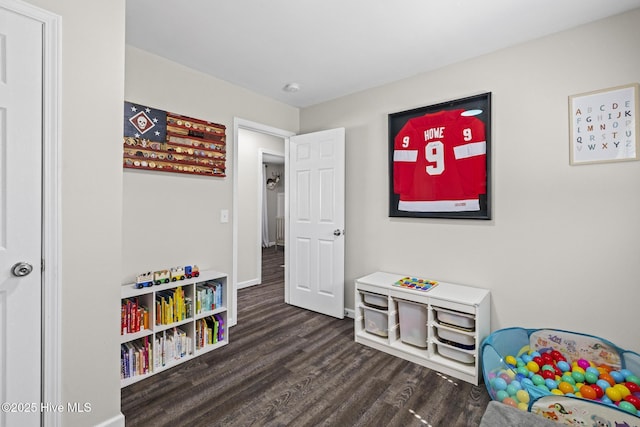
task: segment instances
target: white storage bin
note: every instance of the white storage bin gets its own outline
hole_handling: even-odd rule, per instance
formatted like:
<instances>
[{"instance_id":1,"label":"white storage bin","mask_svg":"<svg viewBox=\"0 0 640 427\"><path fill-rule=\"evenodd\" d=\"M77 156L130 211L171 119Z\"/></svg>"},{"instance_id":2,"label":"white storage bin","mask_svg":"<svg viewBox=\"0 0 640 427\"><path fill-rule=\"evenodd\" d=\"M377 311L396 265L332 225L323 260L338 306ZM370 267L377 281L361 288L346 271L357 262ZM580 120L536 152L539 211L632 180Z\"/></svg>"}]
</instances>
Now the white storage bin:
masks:
<instances>
[{"instance_id":1,"label":"white storage bin","mask_svg":"<svg viewBox=\"0 0 640 427\"><path fill-rule=\"evenodd\" d=\"M437 334L438 339L442 342L458 347L469 350L475 349L475 340L474 336L467 335L461 332L454 331L442 328L436 328Z\"/></svg>"},{"instance_id":2,"label":"white storage bin","mask_svg":"<svg viewBox=\"0 0 640 427\"><path fill-rule=\"evenodd\" d=\"M472 331L475 330L475 316L471 315L471 314L459 312L454 310L446 309L438 307L433 307L436 313L436 319L438 322L443 324L461 328L468 331Z\"/></svg>"},{"instance_id":3,"label":"white storage bin","mask_svg":"<svg viewBox=\"0 0 640 427\"><path fill-rule=\"evenodd\" d=\"M365 330L370 333L383 337L388 337L388 313L372 308L367 307L363 307L364 311Z\"/></svg>"},{"instance_id":4,"label":"white storage bin","mask_svg":"<svg viewBox=\"0 0 640 427\"><path fill-rule=\"evenodd\" d=\"M401 300L397 300L399 311L400 337L401 341L418 347L427 348L427 307L423 304Z\"/></svg>"},{"instance_id":5,"label":"white storage bin","mask_svg":"<svg viewBox=\"0 0 640 427\"><path fill-rule=\"evenodd\" d=\"M387 309L388 307L388 300L387 296L378 294L361 291L362 297L363 295L363 300L366 305L371 306L378 308L382 308Z\"/></svg>"},{"instance_id":6,"label":"white storage bin","mask_svg":"<svg viewBox=\"0 0 640 427\"><path fill-rule=\"evenodd\" d=\"M441 345L436 344L436 349L439 354L444 357L455 360L459 362L467 364L471 364L474 362L475 358L473 354L466 353L460 350L459 350Z\"/></svg>"}]
</instances>

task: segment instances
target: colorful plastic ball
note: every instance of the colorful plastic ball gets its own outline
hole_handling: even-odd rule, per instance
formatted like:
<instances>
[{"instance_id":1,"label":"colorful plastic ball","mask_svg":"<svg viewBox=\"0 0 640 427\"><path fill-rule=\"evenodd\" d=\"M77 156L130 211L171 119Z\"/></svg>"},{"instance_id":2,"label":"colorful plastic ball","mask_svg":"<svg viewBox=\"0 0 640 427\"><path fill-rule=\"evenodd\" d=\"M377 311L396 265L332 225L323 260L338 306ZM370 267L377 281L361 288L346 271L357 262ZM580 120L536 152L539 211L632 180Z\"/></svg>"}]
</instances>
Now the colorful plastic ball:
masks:
<instances>
[{"instance_id":1,"label":"colorful plastic ball","mask_svg":"<svg viewBox=\"0 0 640 427\"><path fill-rule=\"evenodd\" d=\"M604 391L601 387L596 384L591 384L590 386L593 388L596 393L597 399L599 399L603 397L604 393Z\"/></svg>"},{"instance_id":2,"label":"colorful plastic ball","mask_svg":"<svg viewBox=\"0 0 640 427\"><path fill-rule=\"evenodd\" d=\"M517 368L516 367L516 371L518 375L528 376L529 371L526 366L522 366Z\"/></svg>"},{"instance_id":3,"label":"colorful plastic ball","mask_svg":"<svg viewBox=\"0 0 640 427\"><path fill-rule=\"evenodd\" d=\"M610 386L612 386L616 384L614 379L607 373L602 373L599 378L608 382Z\"/></svg>"},{"instance_id":4,"label":"colorful plastic ball","mask_svg":"<svg viewBox=\"0 0 640 427\"><path fill-rule=\"evenodd\" d=\"M514 396L518 390L514 385L510 384L509 384L506 389L506 391L509 395L510 396Z\"/></svg>"},{"instance_id":5,"label":"colorful plastic ball","mask_svg":"<svg viewBox=\"0 0 640 427\"><path fill-rule=\"evenodd\" d=\"M533 361L539 366L543 366L545 363L541 356L536 356L531 360Z\"/></svg>"},{"instance_id":6,"label":"colorful plastic ball","mask_svg":"<svg viewBox=\"0 0 640 427\"><path fill-rule=\"evenodd\" d=\"M630 375L634 375L633 374L630 370L626 369L620 369L620 372L625 378Z\"/></svg>"},{"instance_id":7,"label":"colorful plastic ball","mask_svg":"<svg viewBox=\"0 0 640 427\"><path fill-rule=\"evenodd\" d=\"M556 388L552 389L551 388L551 393L555 395L564 395L564 393L560 390Z\"/></svg>"},{"instance_id":8,"label":"colorful plastic ball","mask_svg":"<svg viewBox=\"0 0 640 427\"><path fill-rule=\"evenodd\" d=\"M640 410L640 398L636 397L638 396L630 395L629 395L624 398L624 401L631 403L637 410Z\"/></svg>"},{"instance_id":9,"label":"colorful plastic ball","mask_svg":"<svg viewBox=\"0 0 640 427\"><path fill-rule=\"evenodd\" d=\"M572 376L576 382L576 383L580 383L584 382L585 378L585 377L584 373L577 371L574 370L571 375L573 375Z\"/></svg>"},{"instance_id":10,"label":"colorful plastic ball","mask_svg":"<svg viewBox=\"0 0 640 427\"><path fill-rule=\"evenodd\" d=\"M600 373L597 368L590 366L585 370L585 374L587 372L591 372L598 376L600 375Z\"/></svg>"},{"instance_id":11,"label":"colorful plastic ball","mask_svg":"<svg viewBox=\"0 0 640 427\"><path fill-rule=\"evenodd\" d=\"M612 400L608 398L609 397L605 395L600 398L600 401L605 404L612 405L613 403L613 401Z\"/></svg>"},{"instance_id":12,"label":"colorful plastic ball","mask_svg":"<svg viewBox=\"0 0 640 427\"><path fill-rule=\"evenodd\" d=\"M629 390L631 393L635 393L640 392L640 385L637 384L632 382L627 381L624 384Z\"/></svg>"},{"instance_id":13,"label":"colorful plastic ball","mask_svg":"<svg viewBox=\"0 0 640 427\"><path fill-rule=\"evenodd\" d=\"M506 404L515 408L517 408L517 404L514 399L510 398L512 397L507 397L501 402L505 404Z\"/></svg>"},{"instance_id":14,"label":"colorful plastic ball","mask_svg":"<svg viewBox=\"0 0 640 427\"><path fill-rule=\"evenodd\" d=\"M545 379L540 375L536 374L534 375L533 375L531 379L534 385L536 385L536 386L544 384Z\"/></svg>"},{"instance_id":15,"label":"colorful plastic ball","mask_svg":"<svg viewBox=\"0 0 640 427\"><path fill-rule=\"evenodd\" d=\"M625 397L630 395L631 393L627 387L623 384L616 384L611 388L617 389L620 393L622 398L624 399Z\"/></svg>"},{"instance_id":16,"label":"colorful plastic ball","mask_svg":"<svg viewBox=\"0 0 640 427\"><path fill-rule=\"evenodd\" d=\"M552 379L545 379L544 385L545 384L550 390L557 389L558 387L558 382Z\"/></svg>"},{"instance_id":17,"label":"colorful plastic ball","mask_svg":"<svg viewBox=\"0 0 640 427\"><path fill-rule=\"evenodd\" d=\"M603 379L600 379L595 383L599 386L604 390L605 390L611 386L609 382Z\"/></svg>"},{"instance_id":18,"label":"colorful plastic ball","mask_svg":"<svg viewBox=\"0 0 640 427\"><path fill-rule=\"evenodd\" d=\"M495 377L491 382L491 386L496 390L505 390L507 386L506 382L503 378L499 377Z\"/></svg>"},{"instance_id":19,"label":"colorful plastic ball","mask_svg":"<svg viewBox=\"0 0 640 427\"><path fill-rule=\"evenodd\" d=\"M612 387L610 387L605 390L606 397L607 396L611 401L616 402L620 401L622 398L620 391Z\"/></svg>"},{"instance_id":20,"label":"colorful plastic ball","mask_svg":"<svg viewBox=\"0 0 640 427\"><path fill-rule=\"evenodd\" d=\"M626 401L620 401L618 405L618 408L630 413L636 415L637 410L635 406L632 404Z\"/></svg>"},{"instance_id":21,"label":"colorful plastic ball","mask_svg":"<svg viewBox=\"0 0 640 427\"><path fill-rule=\"evenodd\" d=\"M518 401L523 403L528 404L530 399L529 393L525 390L518 390L516 393L516 397L518 400Z\"/></svg>"},{"instance_id":22,"label":"colorful plastic ball","mask_svg":"<svg viewBox=\"0 0 640 427\"><path fill-rule=\"evenodd\" d=\"M611 371L609 374L614 380L616 383L620 383L624 382L625 378L619 371Z\"/></svg>"},{"instance_id":23,"label":"colorful plastic ball","mask_svg":"<svg viewBox=\"0 0 640 427\"><path fill-rule=\"evenodd\" d=\"M529 354L533 357L540 357L541 355L538 351L534 351Z\"/></svg>"},{"instance_id":24,"label":"colorful plastic ball","mask_svg":"<svg viewBox=\"0 0 640 427\"><path fill-rule=\"evenodd\" d=\"M533 361L531 361L527 363L527 369L531 372L536 373L540 370L539 365L539 364L532 360Z\"/></svg>"},{"instance_id":25,"label":"colorful plastic ball","mask_svg":"<svg viewBox=\"0 0 640 427\"><path fill-rule=\"evenodd\" d=\"M575 372L581 373L583 376L586 371L585 369L581 367L576 365L577 366L572 366L572 373Z\"/></svg>"},{"instance_id":26,"label":"colorful plastic ball","mask_svg":"<svg viewBox=\"0 0 640 427\"><path fill-rule=\"evenodd\" d=\"M563 372L565 372L570 371L571 367L566 361L561 361L557 363L557 367Z\"/></svg>"},{"instance_id":27,"label":"colorful plastic ball","mask_svg":"<svg viewBox=\"0 0 640 427\"><path fill-rule=\"evenodd\" d=\"M526 364L532 360L532 357L530 355L526 354L524 355L522 355L522 359L525 363Z\"/></svg>"},{"instance_id":28,"label":"colorful plastic ball","mask_svg":"<svg viewBox=\"0 0 640 427\"><path fill-rule=\"evenodd\" d=\"M628 382L630 382L640 385L640 377L639 377L635 375L629 375L624 379Z\"/></svg>"},{"instance_id":29,"label":"colorful plastic ball","mask_svg":"<svg viewBox=\"0 0 640 427\"><path fill-rule=\"evenodd\" d=\"M505 380L507 384L511 382L511 380L515 377L515 373L513 371L509 370L507 370L499 375L499 377Z\"/></svg>"},{"instance_id":30,"label":"colorful plastic ball","mask_svg":"<svg viewBox=\"0 0 640 427\"><path fill-rule=\"evenodd\" d=\"M564 393L564 394L573 393L574 391L573 385L565 381L563 381L558 384L558 389Z\"/></svg>"},{"instance_id":31,"label":"colorful plastic ball","mask_svg":"<svg viewBox=\"0 0 640 427\"><path fill-rule=\"evenodd\" d=\"M576 382L572 375L569 373L565 373L561 378L561 380L568 383L572 385L575 385Z\"/></svg>"},{"instance_id":32,"label":"colorful plastic ball","mask_svg":"<svg viewBox=\"0 0 640 427\"><path fill-rule=\"evenodd\" d=\"M583 385L580 389L580 393L582 397L590 400L594 400L598 397L596 392L591 386L587 385Z\"/></svg>"},{"instance_id":33,"label":"colorful plastic ball","mask_svg":"<svg viewBox=\"0 0 640 427\"><path fill-rule=\"evenodd\" d=\"M550 353L545 353L541 355L541 357L545 364L552 364L553 362L553 358Z\"/></svg>"},{"instance_id":34,"label":"colorful plastic ball","mask_svg":"<svg viewBox=\"0 0 640 427\"><path fill-rule=\"evenodd\" d=\"M559 361L565 360L564 356L557 350L552 350L550 354L554 360Z\"/></svg>"},{"instance_id":35,"label":"colorful plastic ball","mask_svg":"<svg viewBox=\"0 0 640 427\"><path fill-rule=\"evenodd\" d=\"M528 404L523 402L519 402L518 405L518 409L519 409L526 412L528 411Z\"/></svg>"},{"instance_id":36,"label":"colorful plastic ball","mask_svg":"<svg viewBox=\"0 0 640 427\"><path fill-rule=\"evenodd\" d=\"M504 390L499 390L496 394L496 399L501 402L505 399L509 397L508 393Z\"/></svg>"},{"instance_id":37,"label":"colorful plastic ball","mask_svg":"<svg viewBox=\"0 0 640 427\"><path fill-rule=\"evenodd\" d=\"M590 365L589 361L588 361L584 359L579 359L577 362L578 366L584 369L588 368Z\"/></svg>"},{"instance_id":38,"label":"colorful plastic ball","mask_svg":"<svg viewBox=\"0 0 640 427\"><path fill-rule=\"evenodd\" d=\"M522 389L522 386L520 381L518 380L513 380L509 385L515 388L517 390L515 391Z\"/></svg>"},{"instance_id":39,"label":"colorful plastic ball","mask_svg":"<svg viewBox=\"0 0 640 427\"><path fill-rule=\"evenodd\" d=\"M588 371L584 374L585 381L590 384L595 384L598 380L598 375L592 372Z\"/></svg>"},{"instance_id":40,"label":"colorful plastic ball","mask_svg":"<svg viewBox=\"0 0 640 427\"><path fill-rule=\"evenodd\" d=\"M525 378L521 380L521 385L522 383L523 387L528 386L532 386L534 385L531 379L529 378Z\"/></svg>"},{"instance_id":41,"label":"colorful plastic ball","mask_svg":"<svg viewBox=\"0 0 640 427\"><path fill-rule=\"evenodd\" d=\"M509 355L505 357L505 362L510 365L515 367L517 363L515 356Z\"/></svg>"},{"instance_id":42,"label":"colorful plastic ball","mask_svg":"<svg viewBox=\"0 0 640 427\"><path fill-rule=\"evenodd\" d=\"M543 371L542 370L540 374L543 378L548 379L555 379L555 375L556 376L554 371L546 370Z\"/></svg>"}]
</instances>

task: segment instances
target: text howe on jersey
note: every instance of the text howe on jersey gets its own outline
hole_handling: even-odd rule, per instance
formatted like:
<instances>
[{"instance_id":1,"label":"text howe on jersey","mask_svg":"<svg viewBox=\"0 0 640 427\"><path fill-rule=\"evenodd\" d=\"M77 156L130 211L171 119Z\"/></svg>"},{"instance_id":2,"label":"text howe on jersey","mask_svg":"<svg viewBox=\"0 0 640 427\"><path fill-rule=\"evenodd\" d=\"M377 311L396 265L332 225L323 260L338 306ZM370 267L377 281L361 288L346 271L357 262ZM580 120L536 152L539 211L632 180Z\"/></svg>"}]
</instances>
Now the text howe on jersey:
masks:
<instances>
[{"instance_id":1,"label":"text howe on jersey","mask_svg":"<svg viewBox=\"0 0 640 427\"><path fill-rule=\"evenodd\" d=\"M490 164L491 92L390 114L388 119L390 188L389 193L389 216L396 217L491 219L490 176Z\"/></svg>"}]
</instances>

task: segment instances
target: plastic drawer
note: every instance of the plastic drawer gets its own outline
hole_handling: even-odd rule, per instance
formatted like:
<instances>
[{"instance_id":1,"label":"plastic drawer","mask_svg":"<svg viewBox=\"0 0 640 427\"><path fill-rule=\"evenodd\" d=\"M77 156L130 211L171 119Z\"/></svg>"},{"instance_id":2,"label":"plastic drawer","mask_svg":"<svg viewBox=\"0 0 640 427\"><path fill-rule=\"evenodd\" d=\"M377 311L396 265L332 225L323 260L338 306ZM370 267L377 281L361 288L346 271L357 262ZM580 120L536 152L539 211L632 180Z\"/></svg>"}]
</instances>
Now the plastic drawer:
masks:
<instances>
[{"instance_id":1,"label":"plastic drawer","mask_svg":"<svg viewBox=\"0 0 640 427\"><path fill-rule=\"evenodd\" d=\"M398 304L399 314L400 334L400 338L402 342L423 348L427 347L427 324L428 320L427 313L427 306L423 304L401 300L396 300Z\"/></svg>"},{"instance_id":2,"label":"plastic drawer","mask_svg":"<svg viewBox=\"0 0 640 427\"><path fill-rule=\"evenodd\" d=\"M383 311L368 307L363 307L364 311L365 330L369 333L377 335L383 337L388 337L388 314Z\"/></svg>"}]
</instances>

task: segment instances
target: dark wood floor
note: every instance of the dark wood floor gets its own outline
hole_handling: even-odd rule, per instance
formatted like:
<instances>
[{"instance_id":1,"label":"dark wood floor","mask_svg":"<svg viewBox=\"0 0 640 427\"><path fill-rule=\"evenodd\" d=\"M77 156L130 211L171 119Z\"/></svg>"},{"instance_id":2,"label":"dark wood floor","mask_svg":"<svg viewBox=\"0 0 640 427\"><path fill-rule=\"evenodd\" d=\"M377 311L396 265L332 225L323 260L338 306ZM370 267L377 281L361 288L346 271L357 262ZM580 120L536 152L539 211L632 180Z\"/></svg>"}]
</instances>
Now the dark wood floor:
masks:
<instances>
[{"instance_id":1,"label":"dark wood floor","mask_svg":"<svg viewBox=\"0 0 640 427\"><path fill-rule=\"evenodd\" d=\"M130 386L122 390L122 410L128 426L433 426L477 426L490 399L483 385L474 386L353 342L353 319L340 320L284 304L283 269L283 249L268 248L263 253L263 284L240 290L238 294L238 324L230 330L230 344Z\"/></svg>"}]
</instances>

